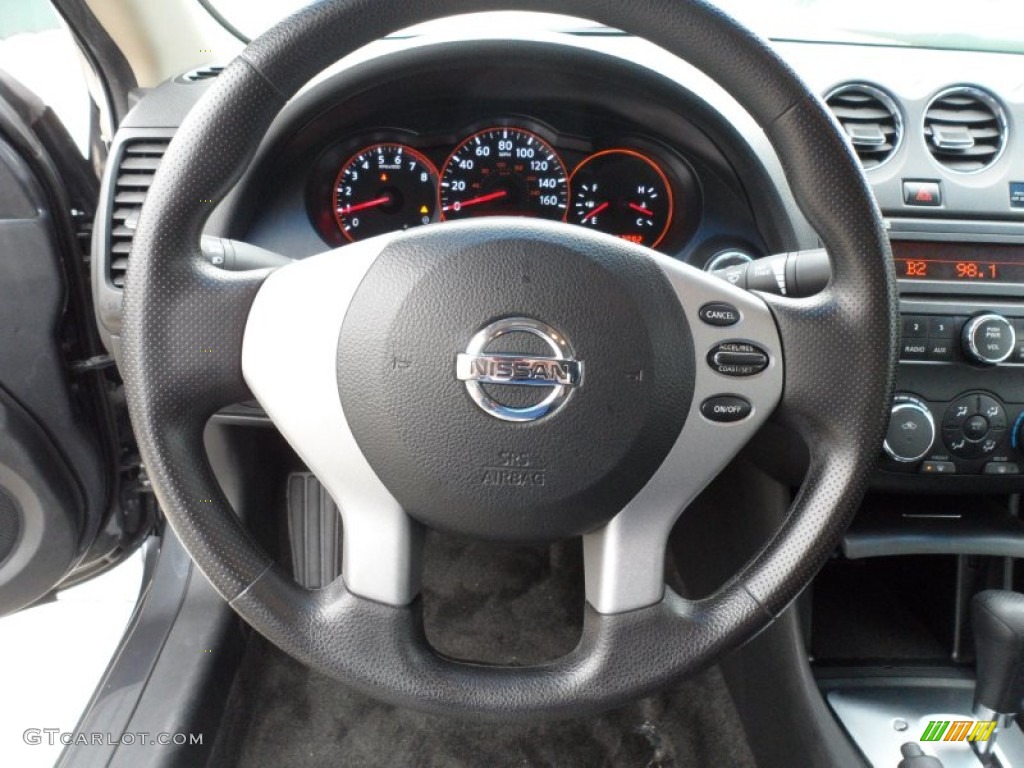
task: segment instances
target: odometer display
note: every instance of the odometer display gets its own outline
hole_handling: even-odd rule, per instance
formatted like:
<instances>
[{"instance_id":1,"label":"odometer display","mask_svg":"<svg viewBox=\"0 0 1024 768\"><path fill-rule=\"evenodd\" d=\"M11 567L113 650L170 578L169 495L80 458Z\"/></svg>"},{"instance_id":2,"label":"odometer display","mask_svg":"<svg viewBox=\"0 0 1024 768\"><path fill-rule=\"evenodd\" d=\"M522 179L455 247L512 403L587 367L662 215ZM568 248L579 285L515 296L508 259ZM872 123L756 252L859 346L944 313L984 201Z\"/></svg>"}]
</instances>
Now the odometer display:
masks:
<instances>
[{"instance_id":1,"label":"odometer display","mask_svg":"<svg viewBox=\"0 0 1024 768\"><path fill-rule=\"evenodd\" d=\"M436 205L437 173L429 160L411 148L399 143L381 143L365 148L351 158L343 165L335 183L334 194L334 211L339 226L347 239L353 241L429 223L435 219Z\"/></svg>"},{"instance_id":2,"label":"odometer display","mask_svg":"<svg viewBox=\"0 0 1024 768\"><path fill-rule=\"evenodd\" d=\"M537 135L523 129L508 127L495 127L476 133L459 144L446 162L441 175L440 188L441 217L448 221L467 217L495 215L529 216L564 221L568 205L568 175L562 162L553 148Z\"/></svg>"},{"instance_id":3,"label":"odometer display","mask_svg":"<svg viewBox=\"0 0 1024 768\"><path fill-rule=\"evenodd\" d=\"M906 280L919 280L965 282L1024 283L1024 246L983 243L954 243L894 240L891 244L896 264L897 277Z\"/></svg>"}]
</instances>

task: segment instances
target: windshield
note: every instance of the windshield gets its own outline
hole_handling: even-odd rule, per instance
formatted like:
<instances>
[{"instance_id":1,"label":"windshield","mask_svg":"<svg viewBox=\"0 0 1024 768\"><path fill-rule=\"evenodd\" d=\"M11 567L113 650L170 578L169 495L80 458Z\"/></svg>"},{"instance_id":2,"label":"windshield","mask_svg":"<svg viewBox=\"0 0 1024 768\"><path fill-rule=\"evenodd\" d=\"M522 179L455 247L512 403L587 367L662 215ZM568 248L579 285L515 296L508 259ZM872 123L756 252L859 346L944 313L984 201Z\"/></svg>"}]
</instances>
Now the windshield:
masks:
<instances>
[{"instance_id":1,"label":"windshield","mask_svg":"<svg viewBox=\"0 0 1024 768\"><path fill-rule=\"evenodd\" d=\"M967 6L962 0L763 0L715 0L716 4L762 35L777 40L814 41L1024 53L1024 26L1017 23L1021 0L971 0ZM267 0L258 4L248 0L199 0L223 17L223 21L246 38L253 38L290 13L307 4L309 0ZM562 19L550 24L553 29L579 29L580 23ZM480 17L481 28L488 26L486 18Z\"/></svg>"}]
</instances>

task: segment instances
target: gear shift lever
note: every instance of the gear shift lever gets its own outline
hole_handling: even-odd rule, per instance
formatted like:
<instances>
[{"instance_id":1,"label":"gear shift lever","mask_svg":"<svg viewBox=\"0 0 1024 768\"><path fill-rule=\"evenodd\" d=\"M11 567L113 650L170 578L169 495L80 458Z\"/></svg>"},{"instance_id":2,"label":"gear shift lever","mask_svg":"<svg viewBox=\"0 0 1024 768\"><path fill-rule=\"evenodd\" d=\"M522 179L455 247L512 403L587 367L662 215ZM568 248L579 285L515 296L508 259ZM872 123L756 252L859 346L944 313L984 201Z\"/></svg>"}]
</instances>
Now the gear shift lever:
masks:
<instances>
[{"instance_id":1,"label":"gear shift lever","mask_svg":"<svg viewBox=\"0 0 1024 768\"><path fill-rule=\"evenodd\" d=\"M976 685L974 699L974 717L979 720L995 720L1005 722L1021 711L1024 694L1024 594L1001 590L988 590L975 595L972 601L972 620L976 657ZM987 741L973 743L984 763L990 754L996 740L996 732Z\"/></svg>"}]
</instances>

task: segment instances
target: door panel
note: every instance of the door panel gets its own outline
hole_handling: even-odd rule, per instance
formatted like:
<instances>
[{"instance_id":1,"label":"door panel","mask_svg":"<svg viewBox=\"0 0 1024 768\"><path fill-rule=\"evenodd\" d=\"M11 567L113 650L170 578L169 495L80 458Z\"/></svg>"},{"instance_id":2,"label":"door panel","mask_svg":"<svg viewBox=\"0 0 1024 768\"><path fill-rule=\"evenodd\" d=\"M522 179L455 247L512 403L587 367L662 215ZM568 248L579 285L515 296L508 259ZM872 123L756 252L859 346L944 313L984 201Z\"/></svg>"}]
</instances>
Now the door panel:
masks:
<instances>
[{"instance_id":1,"label":"door panel","mask_svg":"<svg viewBox=\"0 0 1024 768\"><path fill-rule=\"evenodd\" d=\"M103 381L87 366L73 365L100 353L94 331L82 322L92 314L85 304L84 271L68 200L68 185L40 137L52 142L63 137L50 120L40 132L48 110L18 100L19 94L5 88L0 76L0 615L14 611L44 596L70 575L88 552L98 534L113 518L117 471Z\"/></svg>"}]
</instances>

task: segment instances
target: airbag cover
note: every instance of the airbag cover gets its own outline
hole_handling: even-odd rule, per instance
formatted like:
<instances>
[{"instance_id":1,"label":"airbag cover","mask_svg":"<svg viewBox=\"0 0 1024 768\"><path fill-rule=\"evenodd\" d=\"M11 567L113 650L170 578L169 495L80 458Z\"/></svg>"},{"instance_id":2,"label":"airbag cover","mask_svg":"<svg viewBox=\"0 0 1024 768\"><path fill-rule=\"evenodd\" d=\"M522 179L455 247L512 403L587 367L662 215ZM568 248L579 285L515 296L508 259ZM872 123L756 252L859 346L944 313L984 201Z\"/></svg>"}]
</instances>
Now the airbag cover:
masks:
<instances>
[{"instance_id":1,"label":"airbag cover","mask_svg":"<svg viewBox=\"0 0 1024 768\"><path fill-rule=\"evenodd\" d=\"M492 219L417 229L389 243L366 276L347 313L339 339L338 382L343 409L353 433L375 472L411 515L437 529L499 540L538 541L578 535L604 524L644 486L663 461L682 429L694 390L694 348L686 317L665 275L643 249L611 238L550 223L510 219L499 228ZM480 330L507 318L523 318L556 331L581 370L581 379L551 411L533 421L511 421L496 417L477 404L466 381L457 378L457 360ZM486 354L517 354L535 360L556 357L549 345L529 332L503 335L487 345ZM478 385L488 397L512 408L529 408L554 390L552 386L516 386L492 382Z\"/></svg>"}]
</instances>

